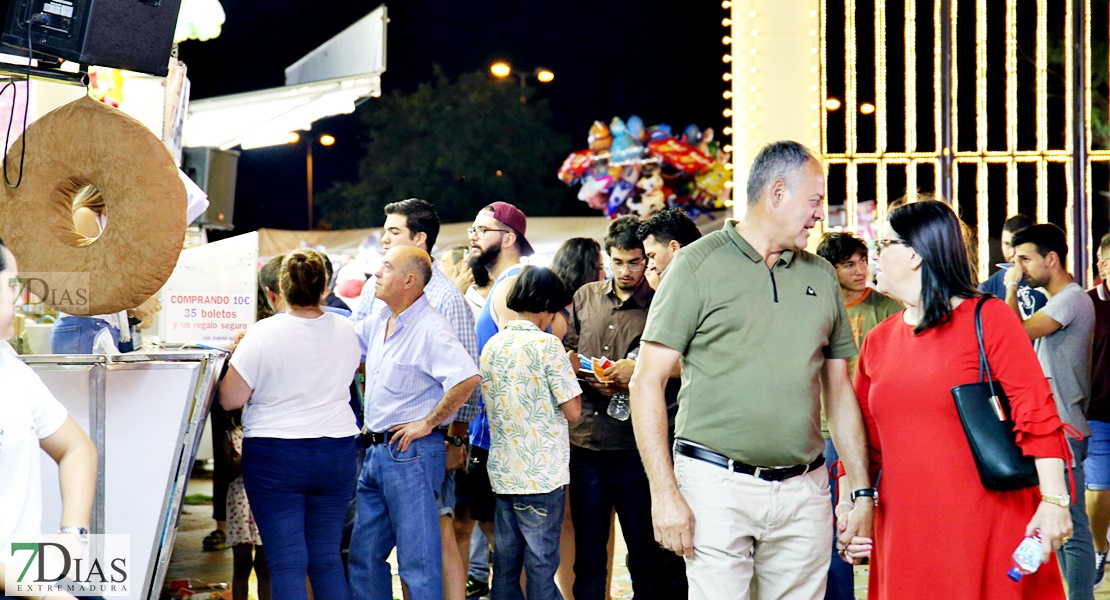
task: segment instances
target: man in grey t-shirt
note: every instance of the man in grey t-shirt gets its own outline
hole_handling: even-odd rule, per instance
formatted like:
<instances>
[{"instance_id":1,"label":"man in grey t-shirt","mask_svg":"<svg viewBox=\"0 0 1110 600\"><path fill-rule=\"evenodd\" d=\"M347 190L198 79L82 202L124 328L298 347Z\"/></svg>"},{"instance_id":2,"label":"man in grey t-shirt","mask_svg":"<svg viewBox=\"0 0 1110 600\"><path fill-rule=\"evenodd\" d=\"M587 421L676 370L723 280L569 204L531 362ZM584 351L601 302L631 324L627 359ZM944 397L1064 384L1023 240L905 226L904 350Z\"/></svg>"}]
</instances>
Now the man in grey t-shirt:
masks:
<instances>
[{"instance_id":1,"label":"man in grey t-shirt","mask_svg":"<svg viewBox=\"0 0 1110 600\"><path fill-rule=\"evenodd\" d=\"M1038 224L1019 231L1013 235L1016 263L1005 276L1007 302L1020 316L1016 288L1023 274L1030 286L1045 289L1049 298L1046 305L1022 323L1034 344L1037 355L1050 384L1061 420L1073 427L1085 437L1081 440L1069 440L1075 461L1073 468L1077 497L1069 500L1074 535L1057 553L1067 580L1070 600L1092 599L1097 570L1104 568L1105 553L1096 557L1085 507L1083 462L1087 453L1088 437L1091 432L1084 416L1090 397L1091 344L1095 320L1095 308L1091 299L1067 271L1065 264L1068 248L1064 232L1053 224Z\"/></svg>"}]
</instances>

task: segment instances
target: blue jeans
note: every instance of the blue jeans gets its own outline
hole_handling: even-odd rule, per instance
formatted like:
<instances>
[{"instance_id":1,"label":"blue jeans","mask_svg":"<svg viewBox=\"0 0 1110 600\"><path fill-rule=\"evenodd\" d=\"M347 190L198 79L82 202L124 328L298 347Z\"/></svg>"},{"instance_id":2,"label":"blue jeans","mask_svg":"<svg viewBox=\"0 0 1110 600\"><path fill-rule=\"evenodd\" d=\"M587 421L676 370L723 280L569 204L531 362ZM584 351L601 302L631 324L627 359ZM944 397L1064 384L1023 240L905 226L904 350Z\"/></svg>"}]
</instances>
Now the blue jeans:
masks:
<instances>
[{"instance_id":1,"label":"blue jeans","mask_svg":"<svg viewBox=\"0 0 1110 600\"><path fill-rule=\"evenodd\" d=\"M490 580L490 541L486 537L480 526L475 525L471 538L471 545L470 558L468 568L468 578L484 583L488 584Z\"/></svg>"},{"instance_id":2,"label":"blue jeans","mask_svg":"<svg viewBox=\"0 0 1110 600\"><path fill-rule=\"evenodd\" d=\"M854 575L852 565L844 561L838 553L836 546L836 536L834 531L832 553L825 596L825 600L854 600ZM838 459L838 454L831 439L825 439L825 449L824 454L826 462L826 468L830 468ZM838 501L838 493L837 482L830 473L829 479L830 483L830 494L835 516L835 508Z\"/></svg>"},{"instance_id":3,"label":"blue jeans","mask_svg":"<svg viewBox=\"0 0 1110 600\"><path fill-rule=\"evenodd\" d=\"M521 495L497 495L495 510L495 559L491 600L524 600L525 596L520 586L520 576L522 568L527 572L527 600L563 600L553 578L560 562L560 536L567 492L561 487L549 493Z\"/></svg>"},{"instance_id":4,"label":"blue jeans","mask_svg":"<svg viewBox=\"0 0 1110 600\"><path fill-rule=\"evenodd\" d=\"M108 329L117 347L119 346L119 339L120 331L104 320L77 316L63 316L55 322L51 332L51 352L55 354L92 354L95 336L102 329Z\"/></svg>"},{"instance_id":5,"label":"blue jeans","mask_svg":"<svg viewBox=\"0 0 1110 600\"><path fill-rule=\"evenodd\" d=\"M1069 600L1093 600L1093 593L1095 561L1093 538L1085 508L1085 482L1083 464L1087 454L1088 444L1087 439L1077 441L1069 438L1070 447L1078 466L1073 468L1075 491L1069 510L1073 526L1073 533L1071 538L1061 549L1057 550L1057 556L1067 584Z\"/></svg>"},{"instance_id":6,"label":"blue jeans","mask_svg":"<svg viewBox=\"0 0 1110 600\"><path fill-rule=\"evenodd\" d=\"M355 481L356 461L356 446L354 438L281 439L249 437L244 440L242 461L244 484L259 531L264 542L274 598L295 600L307 598L306 575L311 579L315 597L322 599L348 599L350 594L340 555L342 530L348 502Z\"/></svg>"},{"instance_id":7,"label":"blue jeans","mask_svg":"<svg viewBox=\"0 0 1110 600\"><path fill-rule=\"evenodd\" d=\"M576 546L574 596L577 600L604 600L606 593L608 555L607 551L612 511L616 509L628 550L628 567L632 582L634 597L639 600L686 598L685 570L681 560L668 561L665 550L655 541L652 521L650 492L647 479L637 449L594 451L572 445L570 464L571 485L569 493ZM501 551L495 547L495 555Z\"/></svg>"},{"instance_id":8,"label":"blue jeans","mask_svg":"<svg viewBox=\"0 0 1110 600\"><path fill-rule=\"evenodd\" d=\"M437 497L442 485L446 464L446 451L442 435L435 433L412 442L405 452L398 451L396 444L379 444L369 446L358 483L356 519L350 547L349 569L351 586L356 598L370 600L392 600L392 579L387 557L396 546L399 575L406 585L412 600L442 600L442 554Z\"/></svg>"}]
</instances>

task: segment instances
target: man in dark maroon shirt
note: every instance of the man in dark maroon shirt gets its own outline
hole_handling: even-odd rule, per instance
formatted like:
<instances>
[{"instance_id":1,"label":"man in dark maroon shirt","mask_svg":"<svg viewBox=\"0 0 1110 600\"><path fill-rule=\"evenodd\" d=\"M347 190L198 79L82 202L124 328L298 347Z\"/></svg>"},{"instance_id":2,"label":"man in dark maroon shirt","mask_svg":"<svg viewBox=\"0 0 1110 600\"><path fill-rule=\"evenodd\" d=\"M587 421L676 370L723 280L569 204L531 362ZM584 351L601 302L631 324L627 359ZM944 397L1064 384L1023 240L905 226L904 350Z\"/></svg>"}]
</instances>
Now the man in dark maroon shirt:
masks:
<instances>
[{"instance_id":1,"label":"man in dark maroon shirt","mask_svg":"<svg viewBox=\"0 0 1110 600\"><path fill-rule=\"evenodd\" d=\"M1086 487L1086 503L1096 554L1095 588L1100 587L1105 578L1105 562L1109 546L1107 532L1110 527L1110 291L1107 281L1110 276L1110 234L1106 234L1100 242L1097 265L1100 282L1096 287L1088 292L1095 306L1095 324L1093 336L1091 378L1091 396L1086 415L1092 433L1089 444L1089 454L1083 465L1087 476Z\"/></svg>"}]
</instances>

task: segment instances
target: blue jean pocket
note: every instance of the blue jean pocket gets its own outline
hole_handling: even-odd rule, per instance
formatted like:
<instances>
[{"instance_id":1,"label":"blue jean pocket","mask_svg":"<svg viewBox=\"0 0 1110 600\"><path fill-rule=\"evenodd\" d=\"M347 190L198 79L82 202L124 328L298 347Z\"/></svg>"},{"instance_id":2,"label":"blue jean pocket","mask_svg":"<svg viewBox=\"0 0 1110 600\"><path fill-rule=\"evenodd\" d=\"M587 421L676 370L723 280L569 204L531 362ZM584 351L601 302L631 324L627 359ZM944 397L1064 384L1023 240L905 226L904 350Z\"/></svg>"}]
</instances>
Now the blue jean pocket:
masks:
<instances>
[{"instance_id":1,"label":"blue jean pocket","mask_svg":"<svg viewBox=\"0 0 1110 600\"><path fill-rule=\"evenodd\" d=\"M386 444L388 453L393 461L398 463L411 462L421 459L424 455L421 451L421 445L418 440L413 441L406 450L402 452L398 448L398 443L392 440Z\"/></svg>"},{"instance_id":2,"label":"blue jean pocket","mask_svg":"<svg viewBox=\"0 0 1110 600\"><path fill-rule=\"evenodd\" d=\"M55 354L80 354L80 332L81 328L78 326L60 326L53 329L51 333L51 351Z\"/></svg>"},{"instance_id":3,"label":"blue jean pocket","mask_svg":"<svg viewBox=\"0 0 1110 600\"><path fill-rule=\"evenodd\" d=\"M549 509L545 506L514 502L512 506L514 514L524 529L538 529L546 522L549 516Z\"/></svg>"}]
</instances>

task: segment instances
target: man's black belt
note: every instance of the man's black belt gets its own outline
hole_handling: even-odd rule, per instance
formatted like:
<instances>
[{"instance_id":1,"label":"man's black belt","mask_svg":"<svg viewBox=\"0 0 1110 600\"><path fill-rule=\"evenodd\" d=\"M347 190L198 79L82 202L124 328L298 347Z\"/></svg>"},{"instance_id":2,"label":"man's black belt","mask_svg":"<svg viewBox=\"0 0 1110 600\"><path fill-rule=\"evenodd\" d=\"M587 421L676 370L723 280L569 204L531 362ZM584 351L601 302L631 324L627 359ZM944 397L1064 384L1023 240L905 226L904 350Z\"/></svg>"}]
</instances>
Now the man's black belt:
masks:
<instances>
[{"instance_id":1,"label":"man's black belt","mask_svg":"<svg viewBox=\"0 0 1110 600\"><path fill-rule=\"evenodd\" d=\"M396 432L387 431L385 432L367 432L363 433L363 443L367 446L383 444L387 444L393 437Z\"/></svg>"},{"instance_id":2,"label":"man's black belt","mask_svg":"<svg viewBox=\"0 0 1110 600\"><path fill-rule=\"evenodd\" d=\"M824 456L818 456L811 464L777 468L759 467L736 461L716 452L686 442L682 440L675 440L675 450L678 454L715 465L738 473L750 475L766 481L776 482L807 473L821 467L825 461Z\"/></svg>"},{"instance_id":3,"label":"man's black belt","mask_svg":"<svg viewBox=\"0 0 1110 600\"><path fill-rule=\"evenodd\" d=\"M383 432L363 432L362 437L364 446L376 445L389 443L398 432L394 431L387 431ZM433 430L433 434L438 432L441 435L446 435L447 428L443 427L439 427Z\"/></svg>"}]
</instances>

